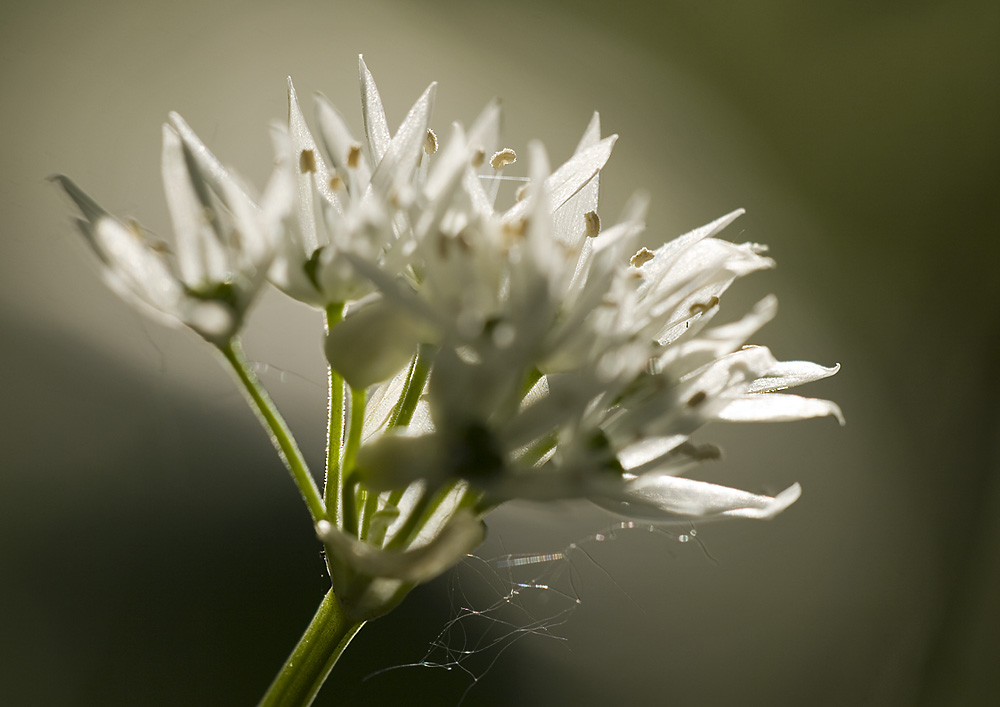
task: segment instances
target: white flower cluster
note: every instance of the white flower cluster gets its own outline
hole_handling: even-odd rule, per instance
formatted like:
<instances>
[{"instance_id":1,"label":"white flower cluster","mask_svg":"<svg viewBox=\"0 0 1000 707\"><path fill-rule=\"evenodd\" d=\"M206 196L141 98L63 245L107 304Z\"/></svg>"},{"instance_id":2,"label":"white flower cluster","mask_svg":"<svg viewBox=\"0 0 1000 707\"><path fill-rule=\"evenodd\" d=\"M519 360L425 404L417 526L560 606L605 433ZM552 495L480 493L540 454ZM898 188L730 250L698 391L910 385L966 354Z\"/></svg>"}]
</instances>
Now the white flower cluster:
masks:
<instances>
[{"instance_id":1,"label":"white flower cluster","mask_svg":"<svg viewBox=\"0 0 1000 707\"><path fill-rule=\"evenodd\" d=\"M235 336L249 302L266 279L297 300L339 315L327 333L326 352L331 368L353 390L352 405L367 400L359 449L343 461L337 507L316 526L329 551L335 584L350 587L344 600L377 614L413 585L443 571L481 539L481 515L505 500L585 498L627 516L665 522L729 516L769 519L799 498L798 484L771 498L682 477L719 450L690 442L690 435L708 421L784 421L841 414L835 403L778 392L837 372L810 362L778 362L767 348L746 343L775 314L776 300L766 297L739 321L711 327L722 294L736 278L774 265L757 243L734 244L716 237L738 211L650 251L642 245L646 201L634 197L617 224L603 228L598 208L599 173L609 158L617 136L602 138L596 113L571 158L552 172L541 144L528 145L529 178L507 210L495 208L501 174L518 156L500 143L500 105L491 103L467 131L456 123L441 144L429 125L436 84L422 93L396 132L391 134L375 82L360 61L364 141L356 141L337 110L318 96L313 137L289 80L289 128L275 127L276 171L260 200L220 165L176 114L164 131L164 181L176 232L176 260L139 230L107 214L65 177L57 178L85 215L81 224L112 285L135 301L188 325L215 344Z\"/></svg>"}]
</instances>

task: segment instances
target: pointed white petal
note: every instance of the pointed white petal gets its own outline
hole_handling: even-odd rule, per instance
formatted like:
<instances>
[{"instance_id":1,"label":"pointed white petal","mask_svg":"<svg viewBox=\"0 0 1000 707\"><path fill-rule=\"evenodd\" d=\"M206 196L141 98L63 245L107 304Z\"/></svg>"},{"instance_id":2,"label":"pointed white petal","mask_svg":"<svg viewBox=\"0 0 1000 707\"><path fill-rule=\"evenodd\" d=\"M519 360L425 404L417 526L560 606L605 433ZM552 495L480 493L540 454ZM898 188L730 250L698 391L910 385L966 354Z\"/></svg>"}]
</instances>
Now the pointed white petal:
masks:
<instances>
[{"instance_id":1,"label":"pointed white petal","mask_svg":"<svg viewBox=\"0 0 1000 707\"><path fill-rule=\"evenodd\" d=\"M329 175L325 163L307 126L300 108L296 92L291 77L287 77L288 91L289 132L294 157L298 161L292 165L296 176L297 194L295 217L297 228L294 237L299 240L303 249L303 263L321 245L325 244L326 240L325 234L321 235L322 224L317 224L317 212L315 202L315 190L324 188L329 191Z\"/></svg>"},{"instance_id":2,"label":"pointed white petal","mask_svg":"<svg viewBox=\"0 0 1000 707\"><path fill-rule=\"evenodd\" d=\"M229 175L226 169L178 113L170 111L169 116L170 124L176 131L185 144L201 172L214 189L218 190L222 183L229 181Z\"/></svg>"},{"instance_id":3,"label":"pointed white petal","mask_svg":"<svg viewBox=\"0 0 1000 707\"><path fill-rule=\"evenodd\" d=\"M402 190L410 181L422 154L437 85L433 82L424 92L408 113L396 134L392 139L372 175L371 182L373 189L385 195L391 189Z\"/></svg>"},{"instance_id":4,"label":"pointed white petal","mask_svg":"<svg viewBox=\"0 0 1000 707\"><path fill-rule=\"evenodd\" d=\"M363 119L364 127L374 167L380 163L389 147L390 139L390 134L383 106L379 93L372 75L364 61L363 56L359 55L359 68L361 88Z\"/></svg>"},{"instance_id":5,"label":"pointed white petal","mask_svg":"<svg viewBox=\"0 0 1000 707\"><path fill-rule=\"evenodd\" d=\"M835 417L842 426L846 423L839 406L831 401L777 393L749 394L730 402L714 416L720 420L736 422L783 422L829 416Z\"/></svg>"},{"instance_id":6,"label":"pointed white petal","mask_svg":"<svg viewBox=\"0 0 1000 707\"><path fill-rule=\"evenodd\" d=\"M592 179L607 162L618 136L613 135L575 155L547 178L545 187L549 194L551 211L557 209ZM513 223L526 215L529 206L526 200L517 203L503 215L503 220L508 223Z\"/></svg>"},{"instance_id":7,"label":"pointed white petal","mask_svg":"<svg viewBox=\"0 0 1000 707\"><path fill-rule=\"evenodd\" d=\"M753 393L773 392L804 384L832 376L840 370L840 364L830 367L825 367L815 363L804 361L788 361L786 362L779 362L762 377L751 384L748 392Z\"/></svg>"},{"instance_id":8,"label":"pointed white petal","mask_svg":"<svg viewBox=\"0 0 1000 707\"><path fill-rule=\"evenodd\" d=\"M344 119L326 97L321 94L316 94L316 118L319 129L320 138L336 172L344 179L351 193L360 196L370 179L371 167L363 154L357 156L357 162L353 166L348 162L352 149L360 147L351 134Z\"/></svg>"},{"instance_id":9,"label":"pointed white petal","mask_svg":"<svg viewBox=\"0 0 1000 707\"><path fill-rule=\"evenodd\" d=\"M663 522L719 517L739 517L759 519L770 519L798 500L802 488L796 483L773 498L723 486L650 471L629 482L619 500L627 503L626 507L610 505L612 509L638 519Z\"/></svg>"},{"instance_id":10,"label":"pointed white petal","mask_svg":"<svg viewBox=\"0 0 1000 707\"><path fill-rule=\"evenodd\" d=\"M190 151L185 146L175 129L168 125L163 125L162 174L167 201L175 233L178 264L182 279L192 288L225 282L228 276L227 259L218 235L219 215Z\"/></svg>"}]
</instances>

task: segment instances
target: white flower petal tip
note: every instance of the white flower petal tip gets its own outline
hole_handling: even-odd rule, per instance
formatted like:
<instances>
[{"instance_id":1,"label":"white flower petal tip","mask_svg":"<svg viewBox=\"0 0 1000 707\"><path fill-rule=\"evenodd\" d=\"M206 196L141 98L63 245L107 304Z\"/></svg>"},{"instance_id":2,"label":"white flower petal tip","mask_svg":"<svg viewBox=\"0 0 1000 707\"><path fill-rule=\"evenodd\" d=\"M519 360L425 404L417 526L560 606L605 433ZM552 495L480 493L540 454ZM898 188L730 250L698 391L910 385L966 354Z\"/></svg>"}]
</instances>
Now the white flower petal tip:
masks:
<instances>
[{"instance_id":1,"label":"white flower petal tip","mask_svg":"<svg viewBox=\"0 0 1000 707\"><path fill-rule=\"evenodd\" d=\"M422 583L439 575L454 565L482 542L485 534L483 523L468 511L459 509L428 543L402 551L385 550L363 542L352 536L339 530L326 520L320 521L316 524L317 535L334 557L355 571L367 577L398 580L410 584Z\"/></svg>"},{"instance_id":2,"label":"white flower petal tip","mask_svg":"<svg viewBox=\"0 0 1000 707\"><path fill-rule=\"evenodd\" d=\"M753 393L733 400L718 412L717 419L732 422L786 422L821 417L833 416L842 427L847 423L839 406L831 401L778 393Z\"/></svg>"},{"instance_id":3,"label":"white flower petal tip","mask_svg":"<svg viewBox=\"0 0 1000 707\"><path fill-rule=\"evenodd\" d=\"M760 495L737 489L657 472L651 472L637 477L628 483L618 500L626 505L616 505L605 502L600 505L630 517L657 522L669 522L688 520L733 517L756 519L771 519L786 509L801 496L801 487L797 482L774 497Z\"/></svg>"}]
</instances>

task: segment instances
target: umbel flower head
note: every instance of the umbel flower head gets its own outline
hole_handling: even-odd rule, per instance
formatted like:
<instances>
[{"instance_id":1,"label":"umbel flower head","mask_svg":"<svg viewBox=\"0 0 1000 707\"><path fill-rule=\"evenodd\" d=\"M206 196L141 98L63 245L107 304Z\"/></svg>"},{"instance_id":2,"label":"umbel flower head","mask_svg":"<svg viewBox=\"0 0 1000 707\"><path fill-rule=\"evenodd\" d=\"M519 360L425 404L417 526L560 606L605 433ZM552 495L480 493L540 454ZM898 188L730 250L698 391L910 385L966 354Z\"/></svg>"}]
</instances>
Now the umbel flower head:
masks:
<instances>
[{"instance_id":1,"label":"umbel flower head","mask_svg":"<svg viewBox=\"0 0 1000 707\"><path fill-rule=\"evenodd\" d=\"M162 176L175 234L175 252L168 244L151 238L135 220L124 221L111 215L65 175L53 177L79 207L83 217L76 222L100 262L103 278L118 294L156 318L188 326L216 345L228 342L241 326L244 314L266 280L266 274L293 199L292 184L283 166L276 169L262 197L256 203L239 177L224 168L178 114L171 114L170 123L163 125ZM290 148L284 127L274 126L273 137L279 161L289 159Z\"/></svg>"},{"instance_id":2,"label":"umbel flower head","mask_svg":"<svg viewBox=\"0 0 1000 707\"><path fill-rule=\"evenodd\" d=\"M284 265L284 273L309 274L317 259L324 275L312 277L311 300L322 305L356 294L343 319L328 332L326 351L330 364L354 389L369 391L362 442L345 486L346 503L363 498L355 527L335 520L318 524L335 575L378 577L351 600L374 607L392 602L392 593L441 572L482 539L478 518L507 499L587 499L626 516L664 523L726 517L771 518L799 497L798 483L772 498L684 477L720 451L691 441L691 435L707 421L787 421L842 413L834 403L778 392L837 372L809 362L778 362L767 348L746 343L776 312L776 300L767 297L736 322L711 327L723 294L736 278L774 265L757 243L734 244L717 237L740 210L653 250L643 247L645 200L636 196L616 224L602 229L598 201L599 175L618 136L602 137L595 113L571 159L553 171L541 144L528 145L529 179L512 205L495 207L499 172L517 158L514 150L500 147L500 106L490 103L468 131L454 123L440 150L429 126L434 83L420 97L391 138L375 82L362 59L360 66L365 140L354 142L328 100L316 100L324 162L302 118L294 91L290 91L290 132L300 156L300 233L326 231L329 240ZM278 282L289 292L293 277Z\"/></svg>"},{"instance_id":3,"label":"umbel flower head","mask_svg":"<svg viewBox=\"0 0 1000 707\"><path fill-rule=\"evenodd\" d=\"M707 422L776 422L842 414L835 403L782 392L839 370L803 361L779 362L767 348L748 343L776 313L776 299L768 296L732 322L715 324L724 293L737 278L774 266L760 244L728 242L719 234L743 212L737 210L653 250L646 246L646 198L635 196L612 225L599 208L599 180L618 136L603 136L595 113L571 158L553 170L541 143L528 144L526 161L500 142L500 104L491 102L467 130L454 122L444 138L432 129L433 82L392 133L374 80L362 58L360 72L364 136L356 140L340 113L322 95L317 98L313 133L289 79L287 128L275 129L276 171L260 200L219 164L176 114L164 131L164 180L176 233L176 259L134 225L113 218L64 176L56 178L83 212L79 223L113 288L141 307L189 326L222 349L249 389L260 384L241 365L233 342L248 306L265 281L326 314L325 353L332 372L327 487L321 499L298 451L265 394L250 392L311 509L341 607L356 621L391 610L413 586L448 569L483 539L483 515L507 500L585 499L626 517L664 523L733 517L771 519L800 497L798 483L770 497L689 478L721 453L691 436ZM496 205L504 169L525 162L527 175L512 204Z\"/></svg>"}]
</instances>

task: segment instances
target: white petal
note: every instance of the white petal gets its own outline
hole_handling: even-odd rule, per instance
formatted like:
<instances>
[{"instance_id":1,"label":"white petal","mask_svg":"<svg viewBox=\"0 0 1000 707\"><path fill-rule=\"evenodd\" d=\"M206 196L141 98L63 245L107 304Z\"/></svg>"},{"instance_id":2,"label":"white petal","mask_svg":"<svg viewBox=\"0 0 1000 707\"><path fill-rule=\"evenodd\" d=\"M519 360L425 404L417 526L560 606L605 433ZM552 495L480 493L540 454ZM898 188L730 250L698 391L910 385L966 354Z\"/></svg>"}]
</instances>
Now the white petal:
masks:
<instances>
[{"instance_id":1,"label":"white petal","mask_svg":"<svg viewBox=\"0 0 1000 707\"><path fill-rule=\"evenodd\" d=\"M415 351L420 339L418 330L400 310L381 299L351 313L331 330L326 339L326 353L329 363L353 388L360 389L389 379L408 363Z\"/></svg>"},{"instance_id":2,"label":"white petal","mask_svg":"<svg viewBox=\"0 0 1000 707\"><path fill-rule=\"evenodd\" d=\"M659 361L662 370L668 370L677 376L681 376L698 367L732 352L741 346L766 323L773 319L777 311L777 298L769 296L757 303L752 310L739 321L703 331L696 337L669 346ZM751 385L750 391L758 381Z\"/></svg>"},{"instance_id":3,"label":"white petal","mask_svg":"<svg viewBox=\"0 0 1000 707\"><path fill-rule=\"evenodd\" d=\"M334 556L348 567L364 576L394 579L413 584L424 582L444 572L459 561L482 541L484 534L483 524L467 511L458 511L427 544L404 551L383 550L367 544L339 530L326 521L320 521L316 527L317 534Z\"/></svg>"},{"instance_id":4,"label":"white petal","mask_svg":"<svg viewBox=\"0 0 1000 707\"><path fill-rule=\"evenodd\" d=\"M551 210L557 209L592 179L607 162L618 136L612 135L573 157L554 172L546 180L546 190L549 194ZM503 221L510 223L526 216L529 205L525 200L516 204L503 215Z\"/></svg>"},{"instance_id":5,"label":"white petal","mask_svg":"<svg viewBox=\"0 0 1000 707\"><path fill-rule=\"evenodd\" d=\"M553 216L554 228L554 237L561 243L571 249L578 249L586 237L585 214L592 211L596 212L598 207L599 174L595 174L593 178L556 210ZM580 154L600 142L600 125L599 114L595 112L587 128L576 149L575 154Z\"/></svg>"},{"instance_id":6,"label":"white petal","mask_svg":"<svg viewBox=\"0 0 1000 707\"><path fill-rule=\"evenodd\" d=\"M390 189L400 190L408 185L422 155L437 84L431 83L407 114L399 129L388 145L371 178L371 187L381 194L387 194Z\"/></svg>"},{"instance_id":7,"label":"white petal","mask_svg":"<svg viewBox=\"0 0 1000 707\"><path fill-rule=\"evenodd\" d=\"M169 121L187 147L201 171L216 191L222 183L229 181L229 174L225 168L177 112L169 112Z\"/></svg>"},{"instance_id":8,"label":"white petal","mask_svg":"<svg viewBox=\"0 0 1000 707\"><path fill-rule=\"evenodd\" d=\"M405 488L415 481L426 481L430 487L435 488L444 480L443 474L447 473L443 460L446 452L442 450L438 435L408 435L404 428L381 436L360 448L357 458L357 468L367 489L378 492Z\"/></svg>"},{"instance_id":9,"label":"white petal","mask_svg":"<svg viewBox=\"0 0 1000 707\"><path fill-rule=\"evenodd\" d=\"M785 422L818 417L833 416L844 426L845 420L839 406L831 401L777 393L749 394L730 402L715 415L716 419L737 422Z\"/></svg>"},{"instance_id":10,"label":"white petal","mask_svg":"<svg viewBox=\"0 0 1000 707\"><path fill-rule=\"evenodd\" d=\"M193 288L225 282L229 273L225 251L218 237L219 216L205 182L198 170L192 153L188 151L175 129L168 125L163 126L162 174L167 201L175 233L178 264L181 276L186 283Z\"/></svg>"},{"instance_id":11,"label":"white petal","mask_svg":"<svg viewBox=\"0 0 1000 707\"><path fill-rule=\"evenodd\" d=\"M363 153L355 166L350 167L348 163L350 153L353 148L358 146L341 115L324 95L316 94L316 117L320 137L336 171L346 182L352 194L359 196L370 180L371 168Z\"/></svg>"},{"instance_id":12,"label":"white petal","mask_svg":"<svg viewBox=\"0 0 1000 707\"><path fill-rule=\"evenodd\" d=\"M391 138L384 110L380 96L371 73L364 61L363 56L359 55L359 66L362 100L363 122L373 163L376 167L381 161L388 149Z\"/></svg>"},{"instance_id":13,"label":"white petal","mask_svg":"<svg viewBox=\"0 0 1000 707\"><path fill-rule=\"evenodd\" d=\"M840 370L840 364L830 367L825 367L815 363L804 361L788 361L786 362L779 362L762 377L750 385L748 392L755 393L771 392L786 389L832 376Z\"/></svg>"},{"instance_id":14,"label":"white petal","mask_svg":"<svg viewBox=\"0 0 1000 707\"><path fill-rule=\"evenodd\" d=\"M801 493L801 487L796 483L773 498L719 485L654 472L645 474L626 484L626 488L620 499L628 505L608 505L606 499L602 505L633 518L654 521L691 520L701 518L726 517L739 517L759 519L771 519L796 501Z\"/></svg>"},{"instance_id":15,"label":"white petal","mask_svg":"<svg viewBox=\"0 0 1000 707\"><path fill-rule=\"evenodd\" d=\"M321 245L325 244L327 239L318 231L317 216L314 193L317 189L329 191L329 174L324 161L302 115L297 96L291 77L288 77L289 133L292 145L292 153L296 161L291 165L296 177L297 190L296 211L297 236L303 249L303 262Z\"/></svg>"}]
</instances>

